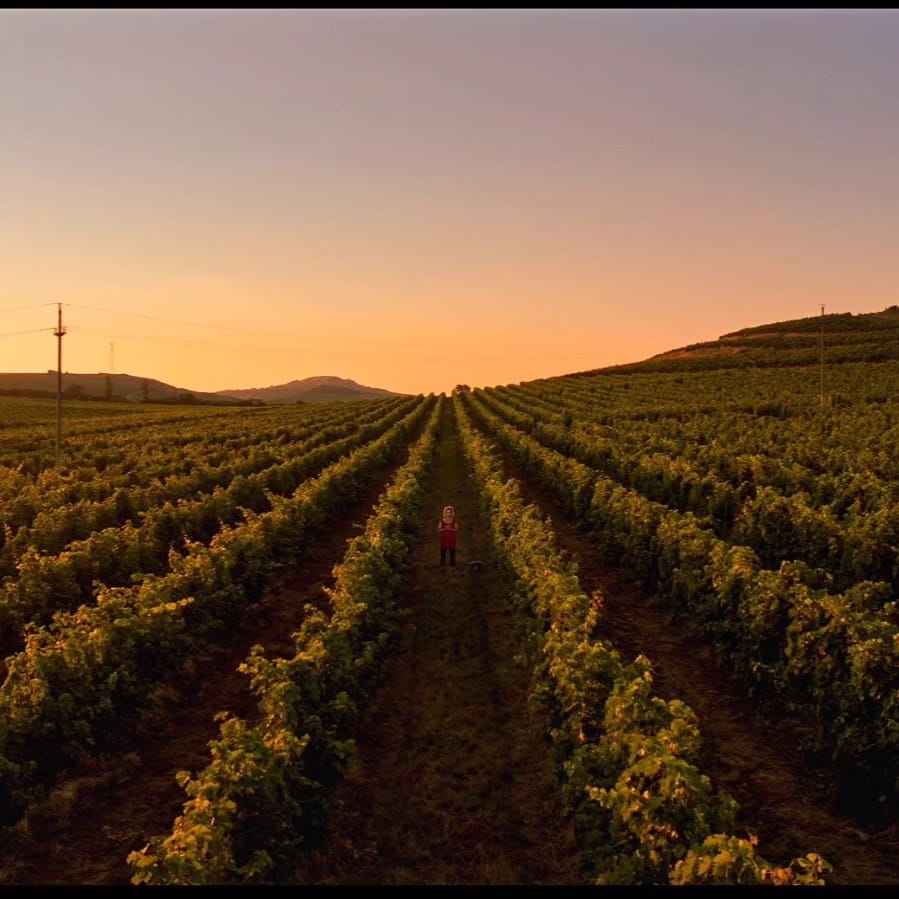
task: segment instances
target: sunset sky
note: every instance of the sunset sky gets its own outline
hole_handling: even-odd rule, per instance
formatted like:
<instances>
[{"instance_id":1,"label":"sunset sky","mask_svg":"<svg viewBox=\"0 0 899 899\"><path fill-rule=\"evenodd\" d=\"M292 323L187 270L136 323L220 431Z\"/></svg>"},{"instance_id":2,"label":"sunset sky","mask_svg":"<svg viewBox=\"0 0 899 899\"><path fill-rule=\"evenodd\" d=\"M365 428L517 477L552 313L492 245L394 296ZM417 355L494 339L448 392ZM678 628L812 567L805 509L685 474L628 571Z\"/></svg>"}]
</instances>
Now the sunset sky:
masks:
<instances>
[{"instance_id":1,"label":"sunset sky","mask_svg":"<svg viewBox=\"0 0 899 899\"><path fill-rule=\"evenodd\" d=\"M899 302L899 10L417 10L391 9L3 10L0 19L0 372L55 371L57 304L63 304L63 371L129 373L200 391L268 386L314 375L333 375L404 393L450 392L456 384L495 386L629 362L756 324L828 313L872 313Z\"/></svg>"}]
</instances>

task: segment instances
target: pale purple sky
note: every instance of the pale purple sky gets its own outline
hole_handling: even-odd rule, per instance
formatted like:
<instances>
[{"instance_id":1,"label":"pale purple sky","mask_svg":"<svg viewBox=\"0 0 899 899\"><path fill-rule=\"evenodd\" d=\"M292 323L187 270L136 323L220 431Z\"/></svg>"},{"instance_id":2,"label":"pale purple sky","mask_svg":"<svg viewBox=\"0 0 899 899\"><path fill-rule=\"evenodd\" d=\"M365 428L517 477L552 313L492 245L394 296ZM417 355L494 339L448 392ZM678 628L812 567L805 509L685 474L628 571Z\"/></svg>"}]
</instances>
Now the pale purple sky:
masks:
<instances>
[{"instance_id":1,"label":"pale purple sky","mask_svg":"<svg viewBox=\"0 0 899 899\"><path fill-rule=\"evenodd\" d=\"M898 302L899 10L352 10L9 10L0 12L0 371L39 371L56 367L56 303L64 304L64 370L128 372L199 390L263 386L323 373L410 393L509 383L627 362L757 324L830 312L873 312Z\"/></svg>"}]
</instances>

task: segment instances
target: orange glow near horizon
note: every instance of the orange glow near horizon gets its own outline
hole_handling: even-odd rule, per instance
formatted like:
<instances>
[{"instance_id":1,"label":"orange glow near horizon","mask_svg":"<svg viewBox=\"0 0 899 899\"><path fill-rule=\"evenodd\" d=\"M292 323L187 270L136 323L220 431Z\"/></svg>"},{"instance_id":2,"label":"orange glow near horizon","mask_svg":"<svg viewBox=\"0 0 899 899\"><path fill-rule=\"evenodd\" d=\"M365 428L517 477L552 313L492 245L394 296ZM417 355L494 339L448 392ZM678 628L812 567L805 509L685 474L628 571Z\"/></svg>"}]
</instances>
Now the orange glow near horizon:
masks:
<instances>
[{"instance_id":1,"label":"orange glow near horizon","mask_svg":"<svg viewBox=\"0 0 899 899\"><path fill-rule=\"evenodd\" d=\"M745 327L830 312L872 313L896 303L899 265L890 240L899 225L899 186L893 171L899 136L894 90L899 71L899 11L359 10L7 10L0 13L0 80L17 86L8 103L0 152L4 197L0 349L3 371L44 371L56 367L56 303L64 304L63 369L129 373L200 391L269 386L325 373L404 393L450 392L457 383L489 387L631 362Z\"/></svg>"}]
</instances>

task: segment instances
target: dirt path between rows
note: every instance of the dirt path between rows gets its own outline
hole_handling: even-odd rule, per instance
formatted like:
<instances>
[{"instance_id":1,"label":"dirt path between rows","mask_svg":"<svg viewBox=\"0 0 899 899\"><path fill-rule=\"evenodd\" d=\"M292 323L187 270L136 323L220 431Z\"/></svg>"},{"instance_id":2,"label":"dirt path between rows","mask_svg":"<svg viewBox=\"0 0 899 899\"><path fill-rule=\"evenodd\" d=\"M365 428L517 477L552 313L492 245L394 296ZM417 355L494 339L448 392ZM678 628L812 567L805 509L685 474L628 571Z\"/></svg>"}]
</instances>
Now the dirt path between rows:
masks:
<instances>
[{"instance_id":1,"label":"dirt path between rows","mask_svg":"<svg viewBox=\"0 0 899 899\"><path fill-rule=\"evenodd\" d=\"M415 561L399 605L405 609L405 623L385 670L384 682L358 728L359 757L339 786L321 845L297 866L297 884L441 885L452 884L583 884L571 829L562 822L559 792L543 723L528 711L529 674L516 660L516 630L507 587L491 555L488 526L481 513L474 483L467 475L451 404L447 402L433 472L426 490ZM440 568L437 525L444 505L454 505L459 525L457 567ZM470 561L482 561L483 569L471 570Z\"/></svg>"},{"instance_id":2,"label":"dirt path between rows","mask_svg":"<svg viewBox=\"0 0 899 899\"><path fill-rule=\"evenodd\" d=\"M7 885L129 885L133 871L125 861L130 851L141 849L150 836L169 832L188 797L174 778L180 769L196 773L210 762L209 742L220 737L215 714L224 710L244 718L253 718L257 705L246 676L237 670L255 643L264 646L268 657L292 655L294 646L291 636L303 619L305 603L326 603L325 587L333 585L332 568L342 559L348 541L360 533L357 524L365 520L404 457L400 452L395 460L326 531L310 542L309 549L235 628L233 641L187 660L176 688L159 691L158 710L144 719L133 739L136 751L99 760L93 767L63 777L46 803L30 816L29 833L0 835L0 888Z\"/></svg>"},{"instance_id":3,"label":"dirt path between rows","mask_svg":"<svg viewBox=\"0 0 899 899\"><path fill-rule=\"evenodd\" d=\"M703 741L701 769L718 786L735 798L740 806L739 824L758 837L758 854L774 864L788 864L792 858L816 851L835 867L827 882L834 885L899 885L899 828L895 823L875 829L835 810L837 777L834 770L803 761L803 723L767 718L726 674L726 667L707 641L684 619L672 621L661 599L637 586L627 572L601 562L590 538L568 522L560 504L532 477L528 477L509 454L500 452L508 476L518 479L526 500L539 506L551 518L558 545L577 560L582 588L591 595L596 590L603 598L603 623L611 643L627 661L642 652L652 661L655 692L665 699L680 698L696 712Z\"/></svg>"},{"instance_id":4,"label":"dirt path between rows","mask_svg":"<svg viewBox=\"0 0 899 899\"><path fill-rule=\"evenodd\" d=\"M359 725L358 756L338 788L320 842L299 859L291 885L584 884L571 829L562 820L556 774L542 720L528 707L529 675L518 662L516 622L506 600L508 589L490 551L489 532L463 461L451 405L447 406L433 471L426 488L413 564L399 602L405 614L380 687ZM111 759L62 783L42 816L35 816L34 838L0 844L0 885L123 885L131 880L125 857L154 834L168 832L186 797L174 780L177 770L197 771L209 762L208 742L219 735L214 713L225 710L250 718L256 706L237 667L255 642L264 645L269 656L288 654L305 602L321 602L334 566L389 479L386 472L253 610L231 645L194 660L179 689L161 697L159 714L145 726L138 753ZM814 850L834 864L834 885L899 884L899 845L895 827L873 832L831 810L832 775L801 764L798 728L761 718L728 680L706 643L681 622L672 622L621 572L601 563L588 538L568 524L552 499L506 458L508 474L520 478L526 498L551 515L559 545L578 560L583 589L602 593L609 638L626 659L643 651L652 661L657 694L686 701L698 714L704 746L701 770L741 803L741 825L759 837L759 854L777 865ZM457 568L439 568L437 521L446 502L455 505L460 521Z\"/></svg>"}]
</instances>

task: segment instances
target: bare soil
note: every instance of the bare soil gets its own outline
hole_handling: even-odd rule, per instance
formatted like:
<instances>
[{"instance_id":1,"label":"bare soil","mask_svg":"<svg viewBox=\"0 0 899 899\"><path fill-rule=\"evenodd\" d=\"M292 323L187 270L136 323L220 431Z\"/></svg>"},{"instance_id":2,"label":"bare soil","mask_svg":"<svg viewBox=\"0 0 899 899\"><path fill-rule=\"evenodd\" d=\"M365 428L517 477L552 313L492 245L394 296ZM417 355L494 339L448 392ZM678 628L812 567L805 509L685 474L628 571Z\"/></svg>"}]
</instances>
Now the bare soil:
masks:
<instances>
[{"instance_id":1,"label":"bare soil","mask_svg":"<svg viewBox=\"0 0 899 899\"><path fill-rule=\"evenodd\" d=\"M401 605L407 610L404 627L385 673L384 684L360 726L359 757L336 791L334 808L319 847L297 863L296 883L307 884L443 885L450 884L583 884L572 831L562 820L556 776L542 721L528 709L529 674L516 657L516 622L507 600L508 590L490 550L488 525L480 512L475 485L466 471L449 403L434 469L425 497L416 558ZM459 529L456 568L439 566L438 520L446 503L455 506Z\"/></svg>"},{"instance_id":2,"label":"bare soil","mask_svg":"<svg viewBox=\"0 0 899 899\"><path fill-rule=\"evenodd\" d=\"M551 752L538 715L528 706L529 674L518 661L516 621L506 602L507 585L492 556L473 481L466 473L454 421L448 408L434 469L426 489L414 562L401 597L404 619L381 684L360 725L357 756L338 788L321 840L298 859L292 884L584 884L571 832L562 820ZM159 713L144 725L133 753L102 760L91 770L70 773L32 822L30 835L0 838L0 885L123 885L131 880L125 857L152 835L169 831L186 798L174 779L177 770L197 771L209 762L208 742L219 735L213 715L225 710L250 718L256 705L238 668L256 642L271 656L288 654L305 602L321 602L333 568L388 481L387 472L254 609L231 643L190 661L179 688L159 696ZM556 503L525 480L526 497L551 515L559 544L578 561L583 589L602 593L609 638L626 659L642 652L652 660L656 692L666 698L681 698L697 712L704 743L702 770L741 804L740 824L759 838L759 853L778 865L808 852L820 852L834 867L831 883L845 885L899 884L899 840L895 826L868 828L834 810L834 772L802 762L802 723L767 720L726 676L726 665L684 621L670 622L654 597L634 586L625 573L601 563L588 537L567 524ZM460 519L456 569L439 567L437 523L444 504L453 503ZM507 459L509 475L521 474Z\"/></svg>"},{"instance_id":3,"label":"bare soil","mask_svg":"<svg viewBox=\"0 0 899 899\"><path fill-rule=\"evenodd\" d=\"M216 715L226 711L250 720L256 712L256 699L250 691L248 678L237 670L255 643L264 647L267 656L277 658L294 653L292 634L300 627L305 603L326 603L325 587L333 584L332 569L342 558L349 540L361 533L356 524L366 518L396 469L390 469L360 495L354 507L339 517L331 530L312 540L308 550L233 630L233 641L187 659L175 686L158 691L156 709L135 727L134 751L100 759L81 770L63 773L47 801L29 815L27 828L0 836L0 886L34 884L69 885L129 884L133 871L125 861L130 851L142 849L150 836L169 832L188 797L174 779L179 770L196 773L212 761L208 744L220 736Z\"/></svg>"},{"instance_id":4,"label":"bare soil","mask_svg":"<svg viewBox=\"0 0 899 899\"><path fill-rule=\"evenodd\" d=\"M602 596L603 624L612 644L627 661L642 653L651 660L655 693L666 699L679 698L696 712L703 741L701 771L739 803L742 836L757 835L759 854L772 863L785 865L795 858L815 851L834 866L827 883L835 885L899 885L899 813L886 823L871 825L843 810L840 771L812 759L806 749L811 723L782 717L755 704L729 675L727 663L689 621L683 618L671 619L664 597L646 591L625 571L603 562L590 538L567 520L563 509L535 479L526 477L514 459L502 452L506 474L519 480L523 496L551 517L557 544L577 561L581 584L585 592Z\"/></svg>"}]
</instances>

